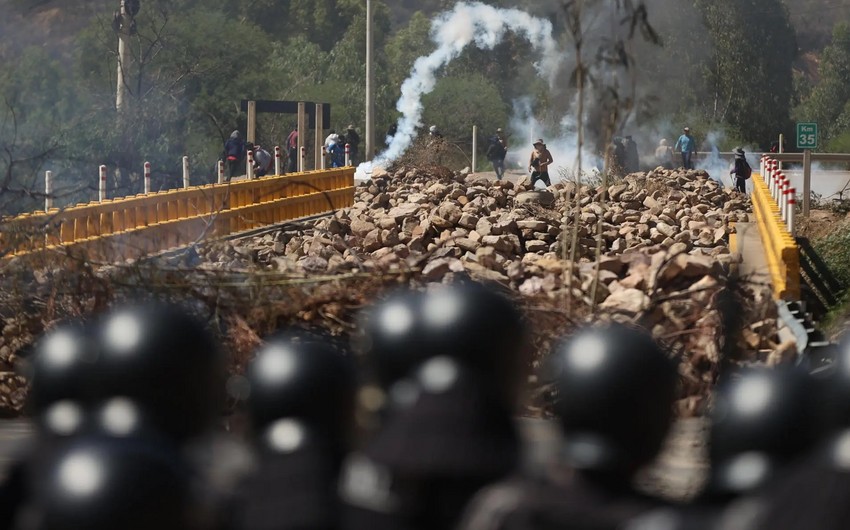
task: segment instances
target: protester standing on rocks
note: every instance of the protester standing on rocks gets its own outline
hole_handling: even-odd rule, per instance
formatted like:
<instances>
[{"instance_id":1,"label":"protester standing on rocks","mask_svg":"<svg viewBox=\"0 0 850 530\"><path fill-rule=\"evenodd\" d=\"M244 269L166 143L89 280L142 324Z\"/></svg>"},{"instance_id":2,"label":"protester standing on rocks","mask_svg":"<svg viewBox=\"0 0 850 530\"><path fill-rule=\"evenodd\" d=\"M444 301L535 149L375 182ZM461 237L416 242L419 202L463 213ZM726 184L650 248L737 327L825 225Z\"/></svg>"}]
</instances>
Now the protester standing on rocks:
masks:
<instances>
[{"instance_id":1,"label":"protester standing on rocks","mask_svg":"<svg viewBox=\"0 0 850 530\"><path fill-rule=\"evenodd\" d=\"M746 194L746 181L751 177L752 169L746 160L744 150L740 147L736 147L734 151L735 157L732 169L730 171L730 175L734 175L735 190Z\"/></svg>"},{"instance_id":2,"label":"protester standing on rocks","mask_svg":"<svg viewBox=\"0 0 850 530\"><path fill-rule=\"evenodd\" d=\"M682 167L685 169L694 169L693 156L696 152L696 146L694 138L690 135L690 131L689 127L684 127L682 134L677 141L674 147L674 151L681 152L682 160Z\"/></svg>"},{"instance_id":3,"label":"protester standing on rocks","mask_svg":"<svg viewBox=\"0 0 850 530\"><path fill-rule=\"evenodd\" d=\"M552 156L542 139L538 139L533 145L533 150L531 154L528 169L531 173L531 186L533 189L537 180L542 180L548 188L551 184L548 167L553 161Z\"/></svg>"},{"instance_id":4,"label":"protester standing on rocks","mask_svg":"<svg viewBox=\"0 0 850 530\"><path fill-rule=\"evenodd\" d=\"M660 141L655 153L657 164L665 169L673 169L672 150L668 144L667 139L663 138Z\"/></svg>"},{"instance_id":5,"label":"protester standing on rocks","mask_svg":"<svg viewBox=\"0 0 850 530\"><path fill-rule=\"evenodd\" d=\"M626 173L633 173L639 171L640 162L638 150L636 142L633 139L631 135L626 136L624 141L625 151L625 167Z\"/></svg>"},{"instance_id":6,"label":"protester standing on rocks","mask_svg":"<svg viewBox=\"0 0 850 530\"><path fill-rule=\"evenodd\" d=\"M497 128L494 136L490 137L487 153L487 157L492 163L497 180L501 180L504 175L505 169L505 159L507 152L507 141L501 128Z\"/></svg>"}]
</instances>

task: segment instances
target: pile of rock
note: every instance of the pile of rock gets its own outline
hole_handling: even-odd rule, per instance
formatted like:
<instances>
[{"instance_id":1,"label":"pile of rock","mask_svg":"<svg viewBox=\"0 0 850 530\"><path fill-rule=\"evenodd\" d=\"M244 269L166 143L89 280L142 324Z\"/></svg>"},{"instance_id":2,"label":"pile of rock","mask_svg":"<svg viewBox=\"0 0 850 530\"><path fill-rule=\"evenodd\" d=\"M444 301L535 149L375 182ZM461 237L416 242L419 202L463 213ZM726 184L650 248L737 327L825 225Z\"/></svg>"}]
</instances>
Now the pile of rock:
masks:
<instances>
[{"instance_id":1,"label":"pile of rock","mask_svg":"<svg viewBox=\"0 0 850 530\"><path fill-rule=\"evenodd\" d=\"M465 272L484 279L504 282L526 294L557 290L558 285L547 279L547 273L561 274L564 247L571 250L573 237L576 241L575 262L595 261L599 236L602 256L614 257L639 251L647 255L666 250L697 256L710 256L726 263L731 259L728 247L729 223L748 220L747 204L701 172L654 171L648 174L634 174L607 188L585 185L578 190L573 182L560 184L547 191L528 191L524 185L479 179L461 174L436 174L417 169L401 168L391 174L381 175L358 187L354 206L303 226L271 232L253 240L200 249L208 268L255 268L312 274L364 270L418 270L426 280L434 281L451 272ZM574 273L581 276L589 269L577 267ZM579 226L573 235L575 218Z\"/></svg>"},{"instance_id":2,"label":"pile of rock","mask_svg":"<svg viewBox=\"0 0 850 530\"><path fill-rule=\"evenodd\" d=\"M558 309L569 294L571 307L583 306L593 317L632 321L649 329L687 359L683 364L682 414L696 413L714 380L721 355L732 355L740 361L760 361L777 349L775 309L765 288L737 283L729 290L729 273L736 261L728 246L733 223L749 221L749 201L716 182L703 171L658 170L630 175L608 187L564 182L544 191L530 190L526 185L480 179L463 173L402 167L357 186L354 206L326 218L268 233L252 240L202 248L203 268L265 270L308 275L331 275L352 272L405 272L424 282L445 281L458 274L505 284L531 303L547 300ZM728 337L721 308L725 292L737 297L744 331ZM548 333L537 346L548 350ZM561 259L574 251L574 261Z\"/></svg>"}]
</instances>

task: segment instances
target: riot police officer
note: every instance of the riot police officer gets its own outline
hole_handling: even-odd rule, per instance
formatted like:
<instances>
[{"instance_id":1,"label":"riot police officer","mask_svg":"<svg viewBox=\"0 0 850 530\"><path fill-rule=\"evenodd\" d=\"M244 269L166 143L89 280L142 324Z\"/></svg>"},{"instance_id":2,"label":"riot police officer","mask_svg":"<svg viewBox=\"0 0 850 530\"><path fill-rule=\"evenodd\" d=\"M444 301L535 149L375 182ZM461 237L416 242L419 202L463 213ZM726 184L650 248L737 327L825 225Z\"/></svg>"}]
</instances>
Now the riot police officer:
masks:
<instances>
[{"instance_id":1,"label":"riot police officer","mask_svg":"<svg viewBox=\"0 0 850 530\"><path fill-rule=\"evenodd\" d=\"M263 529L338 529L339 505L337 495L337 481L343 455L348 451L356 383L354 364L348 355L334 348L327 338L284 334L272 338L260 350L248 369L249 394L247 404L256 454L256 466L241 485L234 526L238 528Z\"/></svg>"},{"instance_id":2,"label":"riot police officer","mask_svg":"<svg viewBox=\"0 0 850 530\"><path fill-rule=\"evenodd\" d=\"M618 528L633 517L657 507L660 502L635 491L631 485L636 472L651 461L661 448L672 419L672 405L676 395L677 377L675 365L647 333L616 324L580 330L558 346L544 372L545 379L554 386L553 408L564 433L564 466L551 466L544 474L519 476L488 488L475 498L465 516L461 528L472 530L485 529L591 529Z\"/></svg>"},{"instance_id":3,"label":"riot police officer","mask_svg":"<svg viewBox=\"0 0 850 530\"><path fill-rule=\"evenodd\" d=\"M468 499L483 486L508 474L518 465L519 443L512 415L522 373L525 330L519 314L508 298L480 284L469 283L450 286L433 286L426 292L408 292L392 296L372 310L365 339L367 357L371 360L389 402L375 435L347 461L340 489L347 506L343 528L453 528Z\"/></svg>"}]
</instances>

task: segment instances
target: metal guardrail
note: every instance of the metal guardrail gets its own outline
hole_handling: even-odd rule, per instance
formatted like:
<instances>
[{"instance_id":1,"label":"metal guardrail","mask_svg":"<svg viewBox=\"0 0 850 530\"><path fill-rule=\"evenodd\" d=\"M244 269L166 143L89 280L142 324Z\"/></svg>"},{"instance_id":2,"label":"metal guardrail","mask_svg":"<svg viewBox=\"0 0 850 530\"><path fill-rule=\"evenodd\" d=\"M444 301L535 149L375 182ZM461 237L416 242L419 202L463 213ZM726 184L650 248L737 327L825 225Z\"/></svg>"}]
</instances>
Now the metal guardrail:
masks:
<instances>
[{"instance_id":1,"label":"metal guardrail","mask_svg":"<svg viewBox=\"0 0 850 530\"><path fill-rule=\"evenodd\" d=\"M800 276L799 251L796 242L788 230L786 224L781 218L779 206L772 198L770 190L760 174L753 172L753 187L752 202L767 260L773 288L774 297L778 300L794 301L800 299Z\"/></svg>"},{"instance_id":2,"label":"metal guardrail","mask_svg":"<svg viewBox=\"0 0 850 530\"><path fill-rule=\"evenodd\" d=\"M354 167L291 174L186 188L79 205L61 210L36 212L2 220L0 224L0 249L6 252L5 257L15 257L50 251L78 254L86 253L89 258L109 260L127 259L188 244L206 237L219 237L269 224L330 211L353 204L354 190Z\"/></svg>"}]
</instances>

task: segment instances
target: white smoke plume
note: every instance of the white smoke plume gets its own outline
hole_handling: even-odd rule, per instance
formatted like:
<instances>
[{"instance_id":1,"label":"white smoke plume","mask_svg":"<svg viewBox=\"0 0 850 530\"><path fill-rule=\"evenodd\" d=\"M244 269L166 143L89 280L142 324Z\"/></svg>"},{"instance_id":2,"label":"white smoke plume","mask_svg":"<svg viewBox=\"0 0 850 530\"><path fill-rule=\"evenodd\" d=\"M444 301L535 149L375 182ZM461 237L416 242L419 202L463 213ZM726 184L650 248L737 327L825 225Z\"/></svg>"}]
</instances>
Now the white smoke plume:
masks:
<instances>
[{"instance_id":1,"label":"white smoke plume","mask_svg":"<svg viewBox=\"0 0 850 530\"><path fill-rule=\"evenodd\" d=\"M466 47L473 44L481 49L490 50L502 41L506 33L511 32L527 39L542 58L535 65L540 75L553 83L558 70L559 60L558 46L552 37L552 24L547 20L534 17L519 9L502 9L476 2L460 2L451 10L438 15L432 22L431 38L438 48L429 55L416 59L409 77L402 83L401 96L396 107L402 114L397 125L397 132L391 140L387 149L376 157L373 165L383 165L399 157L410 146L418 128L422 126L421 118L423 110L422 97L435 89L438 71L457 58Z\"/></svg>"}]
</instances>

